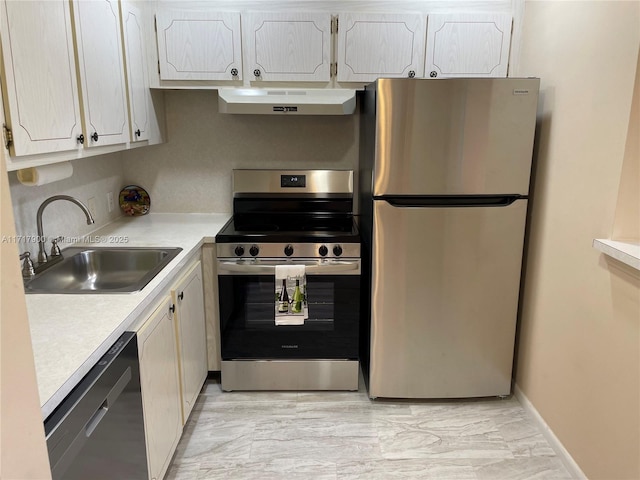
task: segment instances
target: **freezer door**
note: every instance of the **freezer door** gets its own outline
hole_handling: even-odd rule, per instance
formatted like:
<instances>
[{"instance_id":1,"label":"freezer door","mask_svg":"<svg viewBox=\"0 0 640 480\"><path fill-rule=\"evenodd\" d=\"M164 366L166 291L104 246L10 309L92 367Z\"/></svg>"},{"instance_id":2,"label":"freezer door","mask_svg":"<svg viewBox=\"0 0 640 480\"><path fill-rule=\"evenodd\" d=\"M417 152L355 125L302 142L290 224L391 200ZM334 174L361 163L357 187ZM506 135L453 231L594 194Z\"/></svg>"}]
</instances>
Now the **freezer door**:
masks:
<instances>
[{"instance_id":1,"label":"freezer door","mask_svg":"<svg viewBox=\"0 0 640 480\"><path fill-rule=\"evenodd\" d=\"M384 201L374 201L374 223L372 259L370 397L411 398L451 398L508 395L511 389L511 378L527 201L522 198L505 207L395 207Z\"/></svg>"},{"instance_id":2,"label":"freezer door","mask_svg":"<svg viewBox=\"0 0 640 480\"><path fill-rule=\"evenodd\" d=\"M373 196L394 195L528 194L539 84L539 79L476 79L381 79L376 82L376 95L368 95L367 99L377 98L376 109L364 109L375 116L375 128L363 130L374 136L365 140L376 143L374 149Z\"/></svg>"}]
</instances>

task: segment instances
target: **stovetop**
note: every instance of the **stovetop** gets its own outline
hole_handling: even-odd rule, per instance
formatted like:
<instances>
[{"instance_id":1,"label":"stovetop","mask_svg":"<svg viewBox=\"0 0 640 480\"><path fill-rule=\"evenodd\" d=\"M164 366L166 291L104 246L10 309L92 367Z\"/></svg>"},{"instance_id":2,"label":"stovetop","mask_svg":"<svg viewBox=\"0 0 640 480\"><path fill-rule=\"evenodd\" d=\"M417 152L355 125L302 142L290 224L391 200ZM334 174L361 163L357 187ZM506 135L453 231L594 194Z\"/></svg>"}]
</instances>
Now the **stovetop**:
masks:
<instances>
[{"instance_id":1,"label":"stovetop","mask_svg":"<svg viewBox=\"0 0 640 480\"><path fill-rule=\"evenodd\" d=\"M352 243L360 241L358 229L351 215L337 216L310 215L306 214L288 213L290 214L266 215L234 215L220 231L216 236L216 243L242 242L283 243L324 242L341 243Z\"/></svg>"},{"instance_id":2,"label":"stovetop","mask_svg":"<svg viewBox=\"0 0 640 480\"><path fill-rule=\"evenodd\" d=\"M300 258L305 257L326 258L350 256L359 256L360 237L353 213L353 171L308 170L296 171L262 170L233 170L233 216L216 236L218 258Z\"/></svg>"}]
</instances>

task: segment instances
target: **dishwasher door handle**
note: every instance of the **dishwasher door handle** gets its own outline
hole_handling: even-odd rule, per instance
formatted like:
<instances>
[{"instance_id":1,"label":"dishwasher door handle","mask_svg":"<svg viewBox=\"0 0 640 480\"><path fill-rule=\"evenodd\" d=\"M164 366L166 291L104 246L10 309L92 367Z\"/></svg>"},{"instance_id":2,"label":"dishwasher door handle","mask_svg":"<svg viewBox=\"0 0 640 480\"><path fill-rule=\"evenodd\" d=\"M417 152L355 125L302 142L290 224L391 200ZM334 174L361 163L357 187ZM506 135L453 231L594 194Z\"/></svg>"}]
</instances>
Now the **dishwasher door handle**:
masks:
<instances>
[{"instance_id":1,"label":"dishwasher door handle","mask_svg":"<svg viewBox=\"0 0 640 480\"><path fill-rule=\"evenodd\" d=\"M61 476L68 468L87 442L94 431L108 412L110 406L112 406L132 378L131 366L127 368L113 386L98 409L89 419L76 435L64 452L56 459L57 455L50 455L53 478L61 478Z\"/></svg>"},{"instance_id":2,"label":"dishwasher door handle","mask_svg":"<svg viewBox=\"0 0 640 480\"><path fill-rule=\"evenodd\" d=\"M113 405L132 378L131 367L128 367L111 389L107 395L104 401L98 409L92 416L85 426L85 434L88 438L93 432L100 422L108 412L110 406Z\"/></svg>"},{"instance_id":3,"label":"dishwasher door handle","mask_svg":"<svg viewBox=\"0 0 640 480\"><path fill-rule=\"evenodd\" d=\"M107 400L106 399L97 411L96 411L87 424L85 428L85 436L90 437L93 432L103 418L108 412Z\"/></svg>"}]
</instances>

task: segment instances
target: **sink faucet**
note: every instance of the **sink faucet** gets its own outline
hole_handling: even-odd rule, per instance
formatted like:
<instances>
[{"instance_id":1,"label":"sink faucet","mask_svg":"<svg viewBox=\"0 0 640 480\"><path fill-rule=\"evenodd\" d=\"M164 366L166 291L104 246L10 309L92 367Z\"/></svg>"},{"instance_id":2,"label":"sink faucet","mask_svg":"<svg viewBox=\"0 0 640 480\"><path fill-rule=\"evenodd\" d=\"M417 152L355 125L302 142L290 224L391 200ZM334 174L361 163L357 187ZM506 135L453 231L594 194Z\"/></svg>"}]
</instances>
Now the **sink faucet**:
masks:
<instances>
[{"instance_id":1,"label":"sink faucet","mask_svg":"<svg viewBox=\"0 0 640 480\"><path fill-rule=\"evenodd\" d=\"M66 195L55 195L44 200L38 209L36 217L37 227L37 233L39 244L38 262L41 264L47 262L48 258L45 249L45 242L42 223L42 215L45 207L54 201L59 200L66 200L75 204L83 211L86 217L87 225L94 224L94 220L88 208L80 201L73 197Z\"/></svg>"}]
</instances>

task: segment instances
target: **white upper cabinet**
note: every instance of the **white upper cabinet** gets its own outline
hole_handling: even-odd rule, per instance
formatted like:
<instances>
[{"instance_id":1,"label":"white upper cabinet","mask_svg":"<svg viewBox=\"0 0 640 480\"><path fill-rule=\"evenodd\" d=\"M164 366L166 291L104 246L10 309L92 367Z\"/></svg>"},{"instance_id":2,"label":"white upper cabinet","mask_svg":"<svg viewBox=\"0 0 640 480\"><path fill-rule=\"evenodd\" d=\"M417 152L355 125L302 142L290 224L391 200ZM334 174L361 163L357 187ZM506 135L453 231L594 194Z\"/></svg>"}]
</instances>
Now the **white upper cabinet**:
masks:
<instances>
[{"instance_id":1,"label":"white upper cabinet","mask_svg":"<svg viewBox=\"0 0 640 480\"><path fill-rule=\"evenodd\" d=\"M430 14L428 20L425 77L506 77L507 73L512 21L511 16L504 14Z\"/></svg>"},{"instance_id":2,"label":"white upper cabinet","mask_svg":"<svg viewBox=\"0 0 640 480\"><path fill-rule=\"evenodd\" d=\"M422 77L424 70L425 35L426 17L419 14L385 14L341 13L338 18L339 24L337 46L337 80L341 82L346 81L371 82L380 77Z\"/></svg>"},{"instance_id":3,"label":"white upper cabinet","mask_svg":"<svg viewBox=\"0 0 640 480\"><path fill-rule=\"evenodd\" d=\"M29 2L7 1L0 4L2 50L4 59L5 95L7 124L11 128L13 137L12 155L17 156L51 152L74 150L82 148L76 139L82 132L69 4L63 0L43 2Z\"/></svg>"},{"instance_id":4,"label":"white upper cabinet","mask_svg":"<svg viewBox=\"0 0 640 480\"><path fill-rule=\"evenodd\" d=\"M156 15L156 26L161 80L242 80L242 58L240 20L240 13L167 9L160 8Z\"/></svg>"},{"instance_id":5,"label":"white upper cabinet","mask_svg":"<svg viewBox=\"0 0 640 480\"><path fill-rule=\"evenodd\" d=\"M242 15L243 42L247 75L251 81L289 81L330 82L331 44L331 15L327 13L300 13L279 12L277 13L250 13Z\"/></svg>"},{"instance_id":6,"label":"white upper cabinet","mask_svg":"<svg viewBox=\"0 0 640 480\"><path fill-rule=\"evenodd\" d=\"M143 21L140 10L128 2L122 2L122 26L129 97L129 105L131 136L132 141L148 140L150 123L148 103L149 85L147 72L145 44L144 40Z\"/></svg>"},{"instance_id":7,"label":"white upper cabinet","mask_svg":"<svg viewBox=\"0 0 640 480\"><path fill-rule=\"evenodd\" d=\"M129 129L126 99L126 90L118 2L109 0L93 1L74 0L73 5L80 84L82 95L82 106L84 117L85 145L90 147L123 143L129 141Z\"/></svg>"}]
</instances>

